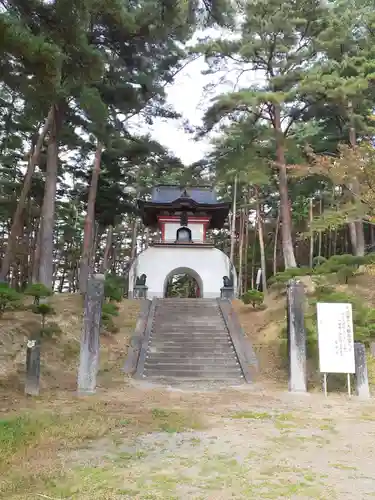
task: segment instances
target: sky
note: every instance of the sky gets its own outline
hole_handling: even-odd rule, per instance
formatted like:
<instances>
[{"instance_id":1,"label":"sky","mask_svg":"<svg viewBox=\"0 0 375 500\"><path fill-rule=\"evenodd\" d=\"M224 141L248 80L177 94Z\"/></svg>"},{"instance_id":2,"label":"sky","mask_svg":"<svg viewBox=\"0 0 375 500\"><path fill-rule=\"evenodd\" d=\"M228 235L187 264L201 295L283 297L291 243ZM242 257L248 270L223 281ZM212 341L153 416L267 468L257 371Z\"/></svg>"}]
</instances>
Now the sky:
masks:
<instances>
[{"instance_id":1,"label":"sky","mask_svg":"<svg viewBox=\"0 0 375 500\"><path fill-rule=\"evenodd\" d=\"M227 92L232 92L240 86L249 86L264 83L264 75L259 71L249 70L242 74L243 65L240 67L228 64L229 71L222 71L213 75L203 75L202 71L208 67L203 57L202 57L190 63L176 77L173 83L167 90L167 102L172 105L174 109L182 115L182 120L158 120L151 128L152 136L182 160L184 164L188 165L201 159L210 151L210 142L208 138L195 142L193 135L185 131L182 122L187 119L189 124L195 128L201 126L204 112L210 105L215 96ZM214 85L213 89L208 93L206 85Z\"/></svg>"},{"instance_id":2,"label":"sky","mask_svg":"<svg viewBox=\"0 0 375 500\"><path fill-rule=\"evenodd\" d=\"M175 110L182 115L183 120L159 120L152 126L151 130L152 136L182 160L186 166L202 158L210 150L209 139L204 140L195 141L193 135L184 130L182 121L186 120L194 127L202 125L202 117L205 109L209 105L210 97L205 98L204 86L212 81L212 77L206 75L202 75L202 71L205 67L204 59L200 58L188 64L181 73L178 74L173 84L167 90L167 102L172 105Z\"/></svg>"}]
</instances>

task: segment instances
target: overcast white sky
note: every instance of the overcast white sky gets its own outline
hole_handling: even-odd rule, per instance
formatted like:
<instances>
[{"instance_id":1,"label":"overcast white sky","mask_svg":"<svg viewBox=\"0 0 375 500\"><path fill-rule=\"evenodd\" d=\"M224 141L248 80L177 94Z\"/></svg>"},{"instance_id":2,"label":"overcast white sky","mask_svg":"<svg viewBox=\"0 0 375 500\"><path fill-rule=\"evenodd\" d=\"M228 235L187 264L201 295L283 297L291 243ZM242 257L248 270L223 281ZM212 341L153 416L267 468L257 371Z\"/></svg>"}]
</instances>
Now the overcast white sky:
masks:
<instances>
[{"instance_id":1,"label":"overcast white sky","mask_svg":"<svg viewBox=\"0 0 375 500\"><path fill-rule=\"evenodd\" d=\"M228 73L221 72L214 75L203 75L202 71L208 68L203 57L188 64L181 73L177 75L173 84L167 90L168 101L194 128L201 125L204 112L210 105L213 98L217 95L235 90L239 85L245 86L264 82L263 74L259 71L250 71L239 77L239 68L234 68ZM185 131L182 125L182 120L158 120L152 128L152 134L154 138L167 147L187 165L199 160L210 150L209 138L198 142L194 140L193 135ZM208 94L204 87L211 84L215 85L214 89Z\"/></svg>"},{"instance_id":2,"label":"overcast white sky","mask_svg":"<svg viewBox=\"0 0 375 500\"><path fill-rule=\"evenodd\" d=\"M212 81L212 77L208 76L202 75L202 70L206 67L203 58L194 61L187 65L185 69L177 76L175 82L169 88L167 92L169 102L177 112L181 113L184 119L189 121L192 126L198 126L202 124L202 116L204 112L204 106L208 107L210 97L204 98L204 86ZM192 135L185 131L181 122L176 120L158 120L152 128L152 134L154 138L167 147L187 165L188 165L202 158L209 149L209 140L198 141L200 142L195 141Z\"/></svg>"}]
</instances>

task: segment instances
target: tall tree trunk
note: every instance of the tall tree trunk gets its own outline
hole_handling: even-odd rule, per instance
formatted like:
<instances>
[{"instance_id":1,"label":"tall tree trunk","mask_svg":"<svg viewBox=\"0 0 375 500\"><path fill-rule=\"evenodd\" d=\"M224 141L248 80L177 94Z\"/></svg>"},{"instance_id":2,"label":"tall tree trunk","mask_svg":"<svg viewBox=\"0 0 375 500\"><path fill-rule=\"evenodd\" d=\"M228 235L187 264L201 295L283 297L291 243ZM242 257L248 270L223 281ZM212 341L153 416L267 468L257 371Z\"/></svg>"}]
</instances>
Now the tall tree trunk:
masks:
<instances>
[{"instance_id":1,"label":"tall tree trunk","mask_svg":"<svg viewBox=\"0 0 375 500\"><path fill-rule=\"evenodd\" d=\"M17 239L22 230L22 219L26 202L31 186L35 167L39 159L41 149L45 138L50 128L54 118L54 108L51 107L42 130L35 145L31 150L26 173L24 179L22 189L14 215L5 253L2 261L0 273L0 281L5 281L9 271L11 263L14 257L14 252Z\"/></svg>"},{"instance_id":2,"label":"tall tree trunk","mask_svg":"<svg viewBox=\"0 0 375 500\"><path fill-rule=\"evenodd\" d=\"M284 142L284 134L281 125L281 112L280 105L274 105L275 130L276 136L276 156L279 172L280 216L281 214L281 236L285 269L296 267L296 262L294 252L292 236L292 223L288 191L287 172L285 159Z\"/></svg>"},{"instance_id":3,"label":"tall tree trunk","mask_svg":"<svg viewBox=\"0 0 375 500\"><path fill-rule=\"evenodd\" d=\"M248 289L248 259L249 237L249 208L247 205L245 213L245 237L244 258L244 291L245 293ZM250 197L250 188L249 190L249 194L247 199L249 203Z\"/></svg>"},{"instance_id":4,"label":"tall tree trunk","mask_svg":"<svg viewBox=\"0 0 375 500\"><path fill-rule=\"evenodd\" d=\"M234 180L234 186L232 210L232 214L231 235L230 256L230 261L233 265L234 263L234 254L236 230L236 213L237 191L237 175Z\"/></svg>"},{"instance_id":5,"label":"tall tree trunk","mask_svg":"<svg viewBox=\"0 0 375 500\"><path fill-rule=\"evenodd\" d=\"M239 296L242 296L243 292L243 259L244 237L244 232L245 224L244 209L241 209L240 214L240 225L239 246L239 271L238 278L239 292Z\"/></svg>"},{"instance_id":6,"label":"tall tree trunk","mask_svg":"<svg viewBox=\"0 0 375 500\"><path fill-rule=\"evenodd\" d=\"M40 257L41 235L41 219L40 219L38 227L36 228L35 243L33 262L32 275L32 283L35 283L34 284L39 282L39 273Z\"/></svg>"},{"instance_id":7,"label":"tall tree trunk","mask_svg":"<svg viewBox=\"0 0 375 500\"><path fill-rule=\"evenodd\" d=\"M275 235L273 253L273 274L274 276L277 272L277 252L278 240L280 221L280 209L278 209L278 213L276 221Z\"/></svg>"},{"instance_id":8,"label":"tall tree trunk","mask_svg":"<svg viewBox=\"0 0 375 500\"><path fill-rule=\"evenodd\" d=\"M109 263L110 253L112 248L113 232L113 226L109 226L107 234L106 244L105 248L101 267L100 272L103 274L107 271L109 267Z\"/></svg>"},{"instance_id":9,"label":"tall tree trunk","mask_svg":"<svg viewBox=\"0 0 375 500\"><path fill-rule=\"evenodd\" d=\"M364 227L362 218L361 218L349 224L351 226L350 231L351 238L352 242L352 246L354 255L359 256L364 256L365 252L365 248ZM356 141L356 132L353 119L353 109L352 102L348 102L348 108L350 120L349 133L349 142L351 147L355 148L357 144ZM358 198L360 194L360 188L358 180L356 178L352 180L351 188L353 195L353 200L354 204L358 204Z\"/></svg>"},{"instance_id":10,"label":"tall tree trunk","mask_svg":"<svg viewBox=\"0 0 375 500\"><path fill-rule=\"evenodd\" d=\"M50 129L47 152L47 165L43 204L42 206L40 230L41 231L40 242L39 282L52 289L53 284L53 260L54 238L55 210L55 205L58 171L58 146L59 110L55 105L53 114L53 118Z\"/></svg>"},{"instance_id":11,"label":"tall tree trunk","mask_svg":"<svg viewBox=\"0 0 375 500\"><path fill-rule=\"evenodd\" d=\"M309 265L311 269L313 267L314 249L314 242L313 221L313 200L314 199L310 198L309 203L309 215L310 235L310 244L309 261Z\"/></svg>"},{"instance_id":12,"label":"tall tree trunk","mask_svg":"<svg viewBox=\"0 0 375 500\"><path fill-rule=\"evenodd\" d=\"M265 246L264 241L263 226L262 213L259 198L259 192L256 188L256 213L258 230L259 240L260 253L261 263L261 274L263 293L267 295L267 282L266 267Z\"/></svg>"},{"instance_id":13,"label":"tall tree trunk","mask_svg":"<svg viewBox=\"0 0 375 500\"><path fill-rule=\"evenodd\" d=\"M322 255L322 231L323 230L319 229L318 236L318 256L321 257ZM322 214L323 208L323 203L322 198L320 198L319 203L319 216L323 215Z\"/></svg>"},{"instance_id":14,"label":"tall tree trunk","mask_svg":"<svg viewBox=\"0 0 375 500\"><path fill-rule=\"evenodd\" d=\"M131 260L132 262L135 258L137 253L137 243L138 225L138 221L136 217L135 217L132 224L132 233L131 252Z\"/></svg>"},{"instance_id":15,"label":"tall tree trunk","mask_svg":"<svg viewBox=\"0 0 375 500\"><path fill-rule=\"evenodd\" d=\"M88 279L90 272L90 258L92 254L95 211L95 205L96 197L101 165L101 157L103 148L103 144L98 140L97 144L94 163L88 197L87 209L84 226L84 236L82 254L79 276L79 287L82 294L86 293Z\"/></svg>"}]
</instances>

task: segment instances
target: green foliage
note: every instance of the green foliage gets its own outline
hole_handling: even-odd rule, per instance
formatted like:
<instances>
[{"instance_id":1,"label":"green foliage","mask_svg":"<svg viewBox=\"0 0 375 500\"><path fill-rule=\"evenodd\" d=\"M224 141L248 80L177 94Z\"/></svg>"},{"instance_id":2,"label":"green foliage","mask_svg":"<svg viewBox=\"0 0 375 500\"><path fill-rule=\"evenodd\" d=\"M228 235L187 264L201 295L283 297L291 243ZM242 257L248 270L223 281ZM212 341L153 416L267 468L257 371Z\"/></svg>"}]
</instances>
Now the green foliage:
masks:
<instances>
[{"instance_id":1,"label":"green foliage","mask_svg":"<svg viewBox=\"0 0 375 500\"><path fill-rule=\"evenodd\" d=\"M268 284L282 284L286 283L290 280L297 277L311 275L313 272L311 268L307 267L302 267L298 268L291 268L281 272L277 273L268 280Z\"/></svg>"},{"instance_id":2,"label":"green foliage","mask_svg":"<svg viewBox=\"0 0 375 500\"><path fill-rule=\"evenodd\" d=\"M32 307L32 311L36 314L40 315L41 317L42 328L41 333L45 329L46 323L46 317L55 314L55 311L51 305L46 303L37 303L39 304L34 304Z\"/></svg>"},{"instance_id":3,"label":"green foliage","mask_svg":"<svg viewBox=\"0 0 375 500\"><path fill-rule=\"evenodd\" d=\"M314 325L316 326L316 303L319 302L346 303L352 303L353 313L354 336L355 340L363 342L367 345L375 336L375 324L374 320L375 316L375 309L366 305L362 299L354 295L335 290L334 287L321 286L323 287L317 287L314 297L309 304L315 309L310 314L314 321Z\"/></svg>"},{"instance_id":4,"label":"green foliage","mask_svg":"<svg viewBox=\"0 0 375 500\"><path fill-rule=\"evenodd\" d=\"M12 309L16 307L21 303L22 299L22 295L5 283L0 283L0 319L6 310Z\"/></svg>"},{"instance_id":5,"label":"green foliage","mask_svg":"<svg viewBox=\"0 0 375 500\"><path fill-rule=\"evenodd\" d=\"M324 264L327 260L325 257L321 256L317 256L313 258L313 268L315 268Z\"/></svg>"},{"instance_id":6,"label":"green foliage","mask_svg":"<svg viewBox=\"0 0 375 500\"><path fill-rule=\"evenodd\" d=\"M25 295L31 296L34 297L34 302L36 305L39 304L40 299L43 299L49 297L53 294L53 291L49 288L43 284L39 283L35 283L28 286L25 291Z\"/></svg>"},{"instance_id":7,"label":"green foliage","mask_svg":"<svg viewBox=\"0 0 375 500\"><path fill-rule=\"evenodd\" d=\"M244 304L251 304L254 308L262 304L264 300L264 293L255 289L250 289L242 296L242 300Z\"/></svg>"},{"instance_id":8,"label":"green foliage","mask_svg":"<svg viewBox=\"0 0 375 500\"><path fill-rule=\"evenodd\" d=\"M119 308L118 307L115 303L111 302L107 302L109 303L104 303L102 307L102 315L104 314L114 316L118 316L119 312Z\"/></svg>"},{"instance_id":9,"label":"green foliage","mask_svg":"<svg viewBox=\"0 0 375 500\"><path fill-rule=\"evenodd\" d=\"M55 312L52 306L46 302L40 303L40 299L45 299L51 296L54 293L51 289L40 283L36 283L27 287L25 291L26 295L34 297L34 303L31 308L33 312L41 317L41 329L39 333L40 337L49 337L48 328L46 331L46 317L55 314Z\"/></svg>"},{"instance_id":10,"label":"green foliage","mask_svg":"<svg viewBox=\"0 0 375 500\"><path fill-rule=\"evenodd\" d=\"M48 322L48 323L44 325L40 331L40 334L41 338L42 338L50 339L58 336L63 332L57 322Z\"/></svg>"},{"instance_id":11,"label":"green foliage","mask_svg":"<svg viewBox=\"0 0 375 500\"><path fill-rule=\"evenodd\" d=\"M335 303L352 303L353 317L354 340L362 342L368 346L371 341L375 338L375 309L366 305L363 300L352 294L336 290L333 286L323 285L317 287L313 296L309 298L308 307L305 316L306 342L307 357L311 362L314 370L318 370L318 361L319 357L318 346L317 319L317 310L316 306L318 302ZM280 349L282 357L286 362L287 358L287 327L285 326L280 333ZM343 382L339 377L334 379L337 387L341 387Z\"/></svg>"},{"instance_id":12,"label":"green foliage","mask_svg":"<svg viewBox=\"0 0 375 500\"><path fill-rule=\"evenodd\" d=\"M104 297L110 301L117 302L121 302L124 295L124 283L123 279L119 277L112 274L108 274L105 278L104 289Z\"/></svg>"},{"instance_id":13,"label":"green foliage","mask_svg":"<svg viewBox=\"0 0 375 500\"><path fill-rule=\"evenodd\" d=\"M114 322L114 317L119 315L119 309L117 305L112 301L110 302L105 302L102 307L102 325L104 328L105 332L110 333L117 333L118 329Z\"/></svg>"},{"instance_id":14,"label":"green foliage","mask_svg":"<svg viewBox=\"0 0 375 500\"><path fill-rule=\"evenodd\" d=\"M327 274L331 274L336 273L339 282L347 284L350 278L354 276L360 265L366 264L366 258L364 257L355 256L348 254L341 255L337 255L333 256L325 262L314 269L314 273L322 275Z\"/></svg>"}]
</instances>

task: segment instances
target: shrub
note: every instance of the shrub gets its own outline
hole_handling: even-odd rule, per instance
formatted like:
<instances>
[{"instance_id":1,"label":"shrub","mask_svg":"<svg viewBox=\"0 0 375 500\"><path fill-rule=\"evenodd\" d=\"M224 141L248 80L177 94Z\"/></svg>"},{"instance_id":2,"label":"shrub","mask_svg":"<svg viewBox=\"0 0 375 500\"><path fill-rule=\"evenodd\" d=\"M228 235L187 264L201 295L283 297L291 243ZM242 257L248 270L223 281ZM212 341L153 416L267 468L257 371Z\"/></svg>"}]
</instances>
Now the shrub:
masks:
<instances>
[{"instance_id":1,"label":"shrub","mask_svg":"<svg viewBox=\"0 0 375 500\"><path fill-rule=\"evenodd\" d=\"M123 279L116 276L117 275L110 274L105 276L104 291L104 295L107 300L114 302L119 302L122 300L124 293L124 284Z\"/></svg>"},{"instance_id":2,"label":"shrub","mask_svg":"<svg viewBox=\"0 0 375 500\"><path fill-rule=\"evenodd\" d=\"M250 289L252 290L248 290L242 297L242 300L244 304L252 304L254 308L262 304L264 300L264 293L260 291L254 289Z\"/></svg>"},{"instance_id":3,"label":"shrub","mask_svg":"<svg viewBox=\"0 0 375 500\"><path fill-rule=\"evenodd\" d=\"M34 297L34 303L31 308L33 312L41 317L41 328L39 332L38 331L38 336L43 337L50 337L52 336L49 331L48 326L46 326L46 317L55 314L53 307L47 303L40 303L40 299L44 299L52 295L53 291L49 288L43 284L39 283L35 283L27 287L25 291L26 295Z\"/></svg>"},{"instance_id":4,"label":"shrub","mask_svg":"<svg viewBox=\"0 0 375 500\"><path fill-rule=\"evenodd\" d=\"M41 317L41 323L42 329L43 331L46 325L46 318L47 316L55 314L55 312L53 308L50 304L44 303L40 304L34 304L32 308L32 310L35 314L39 314Z\"/></svg>"},{"instance_id":5,"label":"shrub","mask_svg":"<svg viewBox=\"0 0 375 500\"><path fill-rule=\"evenodd\" d=\"M118 316L119 312L118 313L119 309L118 306L114 303L110 302L108 303L104 303L102 309L102 314L105 314L114 316Z\"/></svg>"},{"instance_id":6,"label":"shrub","mask_svg":"<svg viewBox=\"0 0 375 500\"><path fill-rule=\"evenodd\" d=\"M118 307L115 303L111 302L107 302L103 304L102 311L102 324L106 332L115 333L119 330L118 329L114 322L113 318L114 316L118 316L119 312L118 311Z\"/></svg>"},{"instance_id":7,"label":"shrub","mask_svg":"<svg viewBox=\"0 0 375 500\"><path fill-rule=\"evenodd\" d=\"M270 284L279 283L286 283L290 280L296 277L301 276L305 276L310 275L314 272L311 268L307 267L301 267L299 268L293 268L287 269L284 271L277 273L268 280L269 285Z\"/></svg>"},{"instance_id":8,"label":"shrub","mask_svg":"<svg viewBox=\"0 0 375 500\"><path fill-rule=\"evenodd\" d=\"M39 304L40 300L40 299L49 297L53 295L53 291L49 288L43 284L39 283L35 283L35 284L30 285L26 288L25 293L26 295L34 297L34 303L35 305Z\"/></svg>"},{"instance_id":9,"label":"shrub","mask_svg":"<svg viewBox=\"0 0 375 500\"><path fill-rule=\"evenodd\" d=\"M5 283L0 283L0 319L6 310L12 309L18 306L22 301L22 294L21 294L7 284Z\"/></svg>"},{"instance_id":10,"label":"shrub","mask_svg":"<svg viewBox=\"0 0 375 500\"><path fill-rule=\"evenodd\" d=\"M321 256L315 256L313 260L313 268L317 268L316 267L321 265L323 264L328 260L325 257Z\"/></svg>"},{"instance_id":11,"label":"shrub","mask_svg":"<svg viewBox=\"0 0 375 500\"><path fill-rule=\"evenodd\" d=\"M44 326L40 331L40 336L43 338L52 338L57 336L61 334L62 331L58 323L54 322L50 322Z\"/></svg>"}]
</instances>

